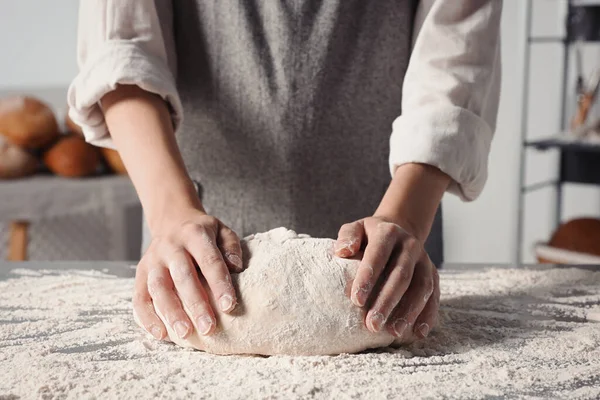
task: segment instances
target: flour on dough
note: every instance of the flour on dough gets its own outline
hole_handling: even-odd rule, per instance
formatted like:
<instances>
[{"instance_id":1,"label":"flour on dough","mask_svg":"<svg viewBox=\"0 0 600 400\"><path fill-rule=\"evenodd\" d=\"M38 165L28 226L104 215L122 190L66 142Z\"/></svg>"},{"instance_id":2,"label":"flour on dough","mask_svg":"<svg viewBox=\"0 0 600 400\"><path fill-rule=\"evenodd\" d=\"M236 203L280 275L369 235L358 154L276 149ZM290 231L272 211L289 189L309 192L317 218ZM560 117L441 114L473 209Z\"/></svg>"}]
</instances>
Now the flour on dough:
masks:
<instances>
[{"instance_id":1,"label":"flour on dough","mask_svg":"<svg viewBox=\"0 0 600 400\"><path fill-rule=\"evenodd\" d=\"M216 332L208 337L195 333L183 341L170 329L169 338L177 344L217 354L306 355L323 355L358 352L366 349L389 346L395 338L385 331L375 334L367 330L364 324L365 311L354 305L346 294L358 266L359 261L338 258L333 255L333 240L311 238L283 228L278 228L267 232L248 236L242 242L246 269L238 274L232 274L232 281L238 293L238 305L230 315L219 312L212 298L213 309L217 312L218 327Z\"/></svg>"}]
</instances>

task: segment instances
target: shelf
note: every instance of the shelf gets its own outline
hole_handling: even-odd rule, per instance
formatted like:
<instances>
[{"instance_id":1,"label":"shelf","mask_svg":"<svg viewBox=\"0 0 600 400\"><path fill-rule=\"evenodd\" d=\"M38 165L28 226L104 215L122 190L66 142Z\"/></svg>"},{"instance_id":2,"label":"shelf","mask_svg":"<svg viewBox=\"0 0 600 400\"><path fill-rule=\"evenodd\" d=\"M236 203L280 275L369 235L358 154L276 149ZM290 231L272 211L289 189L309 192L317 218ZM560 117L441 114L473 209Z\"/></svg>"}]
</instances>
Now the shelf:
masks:
<instances>
[{"instance_id":1,"label":"shelf","mask_svg":"<svg viewBox=\"0 0 600 400\"><path fill-rule=\"evenodd\" d=\"M571 0L571 5L574 7L585 7L596 6L600 6L600 0Z\"/></svg>"},{"instance_id":2,"label":"shelf","mask_svg":"<svg viewBox=\"0 0 600 400\"><path fill-rule=\"evenodd\" d=\"M589 142L578 140L570 137L564 136L554 136L542 139L527 141L523 144L527 147L533 147L539 150L559 149L566 150L585 152L600 153L600 142Z\"/></svg>"},{"instance_id":3,"label":"shelf","mask_svg":"<svg viewBox=\"0 0 600 400\"><path fill-rule=\"evenodd\" d=\"M565 37L553 36L532 36L528 38L529 43L543 43L558 44L562 44L567 40Z\"/></svg>"},{"instance_id":4,"label":"shelf","mask_svg":"<svg viewBox=\"0 0 600 400\"><path fill-rule=\"evenodd\" d=\"M561 183L555 180L550 180L552 181L546 181L535 183L530 185L524 186L521 189L521 193L526 193L536 191L540 189L560 184Z\"/></svg>"},{"instance_id":5,"label":"shelf","mask_svg":"<svg viewBox=\"0 0 600 400\"><path fill-rule=\"evenodd\" d=\"M570 3L566 25L568 42L573 42L580 40L590 42L596 42L600 41L600 1L596 0L574 0Z\"/></svg>"},{"instance_id":6,"label":"shelf","mask_svg":"<svg viewBox=\"0 0 600 400\"><path fill-rule=\"evenodd\" d=\"M600 142L584 142L565 136L557 136L544 139L526 142L523 145L543 151L553 149L560 150L560 169L559 173L558 184L565 183L574 183L596 185L600 185ZM520 188L522 193L528 192L537 189L537 186Z\"/></svg>"}]
</instances>

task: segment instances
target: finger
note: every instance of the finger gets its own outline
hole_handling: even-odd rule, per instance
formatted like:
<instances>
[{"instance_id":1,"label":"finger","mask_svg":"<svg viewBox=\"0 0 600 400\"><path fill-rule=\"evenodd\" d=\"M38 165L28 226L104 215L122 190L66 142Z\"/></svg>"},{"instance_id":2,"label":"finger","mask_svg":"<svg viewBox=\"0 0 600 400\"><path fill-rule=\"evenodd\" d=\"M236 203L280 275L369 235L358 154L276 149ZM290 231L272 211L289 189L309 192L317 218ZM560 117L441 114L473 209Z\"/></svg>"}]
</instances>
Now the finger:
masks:
<instances>
[{"instance_id":1,"label":"finger","mask_svg":"<svg viewBox=\"0 0 600 400\"><path fill-rule=\"evenodd\" d=\"M432 294L434 289L434 281L431 263L425 262L419 262L415 267L412 280L408 289L400 301L392 316L389 320L388 331L396 337L404 337L409 336L419 315L420 315Z\"/></svg>"},{"instance_id":2,"label":"finger","mask_svg":"<svg viewBox=\"0 0 600 400\"><path fill-rule=\"evenodd\" d=\"M341 227L338 233L338 238L334 245L334 250L337 256L345 258L355 256L360 249L364 234L364 225L362 221L357 221L346 224Z\"/></svg>"},{"instance_id":3,"label":"finger","mask_svg":"<svg viewBox=\"0 0 600 400\"><path fill-rule=\"evenodd\" d=\"M425 338L437 324L438 317L439 303L440 298L439 277L436 269L434 267L434 291L432 295L429 299L426 305L417 319L414 325L414 333L417 338Z\"/></svg>"},{"instance_id":4,"label":"finger","mask_svg":"<svg viewBox=\"0 0 600 400\"><path fill-rule=\"evenodd\" d=\"M192 325L187 315L184 310L181 302L174 289L174 285L169 273L169 270L162 265L149 269L147 282L148 286L148 291L153 300L154 306L164 319L166 323L182 339L186 338L192 331Z\"/></svg>"},{"instance_id":5,"label":"finger","mask_svg":"<svg viewBox=\"0 0 600 400\"><path fill-rule=\"evenodd\" d=\"M212 230L197 226L196 225L192 234L187 236L186 248L198 265L221 311L228 313L232 311L236 305L236 294L231 281L230 273L216 244L216 233Z\"/></svg>"},{"instance_id":6,"label":"finger","mask_svg":"<svg viewBox=\"0 0 600 400\"><path fill-rule=\"evenodd\" d=\"M239 238L235 232L228 227L222 226L219 232L218 239L218 246L224 258L224 260L227 265L232 271L239 272L243 271L242 251Z\"/></svg>"},{"instance_id":7,"label":"finger","mask_svg":"<svg viewBox=\"0 0 600 400\"><path fill-rule=\"evenodd\" d=\"M353 284L351 294L351 300L355 305L360 307L364 306L371 293L374 286L389 260L399 237L400 231L396 225L387 223L383 223L378 225L368 237L368 243L365 249L363 257L359 265ZM375 323L381 325L383 322L380 315L375 315Z\"/></svg>"},{"instance_id":8,"label":"finger","mask_svg":"<svg viewBox=\"0 0 600 400\"><path fill-rule=\"evenodd\" d=\"M174 285L176 292L186 309L198 332L203 335L207 335L211 333L216 325L216 320L208 299L206 292L199 279L197 271L191 259L184 249L173 251L166 262L168 266Z\"/></svg>"},{"instance_id":9,"label":"finger","mask_svg":"<svg viewBox=\"0 0 600 400\"><path fill-rule=\"evenodd\" d=\"M407 240L402 243L400 249L396 250L396 253L389 262L387 267L385 281L382 285L377 294L366 317L367 327L373 332L379 332L383 326L399 303L401 299L409 287L413 276L414 268L421 250L417 240ZM380 320L384 321L378 324Z\"/></svg>"},{"instance_id":10,"label":"finger","mask_svg":"<svg viewBox=\"0 0 600 400\"><path fill-rule=\"evenodd\" d=\"M147 287L147 269L144 264L144 259L141 260L136 270L134 293L132 301L134 311L134 315L142 327L154 337L159 340L163 340L166 335L166 329L162 321L156 313L152 300Z\"/></svg>"}]
</instances>

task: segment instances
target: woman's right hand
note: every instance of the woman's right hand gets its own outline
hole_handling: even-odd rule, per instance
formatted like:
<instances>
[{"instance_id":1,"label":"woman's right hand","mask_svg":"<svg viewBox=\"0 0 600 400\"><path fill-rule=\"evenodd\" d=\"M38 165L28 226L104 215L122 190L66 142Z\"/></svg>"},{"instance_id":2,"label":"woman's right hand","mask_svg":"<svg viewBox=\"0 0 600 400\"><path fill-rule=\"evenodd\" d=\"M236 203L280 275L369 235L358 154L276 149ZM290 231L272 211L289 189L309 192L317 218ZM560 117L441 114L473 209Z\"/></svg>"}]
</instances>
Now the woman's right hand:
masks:
<instances>
[{"instance_id":1,"label":"woman's right hand","mask_svg":"<svg viewBox=\"0 0 600 400\"><path fill-rule=\"evenodd\" d=\"M242 254L239 239L234 232L217 219L205 213L197 192L186 170L173 130L174 125L166 102L162 97L144 90L134 85L119 85L116 89L103 96L101 103L112 139L121 156L140 199L153 239L137 267L133 301L134 311L137 321L157 339L165 339L167 332L165 326L159 315L179 337L186 338L195 330L200 334L207 335L214 331L217 322L208 296L211 295L215 305L225 312L231 312L236 304L236 294L231 282L230 271L242 271Z\"/></svg>"},{"instance_id":2,"label":"woman's right hand","mask_svg":"<svg viewBox=\"0 0 600 400\"><path fill-rule=\"evenodd\" d=\"M152 233L153 239L137 267L133 303L134 311L141 325L158 340L166 337L167 332L159 313L174 332L182 339L187 337L195 330L202 335L210 335L216 326L215 314L209 299L209 295L201 282L204 281L212 293L214 304L224 312L231 312L236 306L236 294L231 281L230 271L239 272L243 269L241 248L238 236L220 221L198 209L192 208L188 210L179 210L177 217L169 216L167 225L156 227Z\"/></svg>"}]
</instances>

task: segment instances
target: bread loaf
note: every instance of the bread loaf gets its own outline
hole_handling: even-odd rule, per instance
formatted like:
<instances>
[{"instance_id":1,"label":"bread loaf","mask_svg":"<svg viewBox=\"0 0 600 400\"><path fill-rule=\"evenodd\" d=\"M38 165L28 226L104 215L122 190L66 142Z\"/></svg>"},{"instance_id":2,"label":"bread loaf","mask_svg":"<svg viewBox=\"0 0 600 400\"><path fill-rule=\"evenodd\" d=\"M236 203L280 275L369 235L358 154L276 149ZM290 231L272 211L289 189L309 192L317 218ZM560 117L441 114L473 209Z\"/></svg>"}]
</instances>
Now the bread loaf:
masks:
<instances>
[{"instance_id":1,"label":"bread loaf","mask_svg":"<svg viewBox=\"0 0 600 400\"><path fill-rule=\"evenodd\" d=\"M0 179L12 179L27 176L35 173L38 166L38 160L31 154L19 147L9 142L2 136L0 136Z\"/></svg>"},{"instance_id":2,"label":"bread loaf","mask_svg":"<svg viewBox=\"0 0 600 400\"><path fill-rule=\"evenodd\" d=\"M66 177L80 177L89 176L95 174L99 168L100 158L97 148L89 144L82 138L74 135L67 135L55 144L44 154L43 159L46 166L55 174Z\"/></svg>"},{"instance_id":3,"label":"bread loaf","mask_svg":"<svg viewBox=\"0 0 600 400\"><path fill-rule=\"evenodd\" d=\"M65 117L65 124L68 131L69 132L73 133L81 137L84 137L83 131L81 127L73 122L72 120L67 113Z\"/></svg>"},{"instance_id":4,"label":"bread loaf","mask_svg":"<svg viewBox=\"0 0 600 400\"><path fill-rule=\"evenodd\" d=\"M107 148L102 148L101 151L107 163L111 170L118 174L124 175L128 173L127 172L124 164L118 152L115 150Z\"/></svg>"},{"instance_id":5,"label":"bread loaf","mask_svg":"<svg viewBox=\"0 0 600 400\"><path fill-rule=\"evenodd\" d=\"M600 219L590 218L577 218L561 224L553 234L547 245L552 247L587 254L600 256ZM542 263L547 263L552 261L538 257L538 261Z\"/></svg>"},{"instance_id":6,"label":"bread loaf","mask_svg":"<svg viewBox=\"0 0 600 400\"><path fill-rule=\"evenodd\" d=\"M51 109L45 104L39 100L32 97L22 96L14 96L0 99L0 134L3 134L9 142L26 149L40 149L52 143L59 136L59 130L57 122Z\"/></svg>"}]
</instances>

